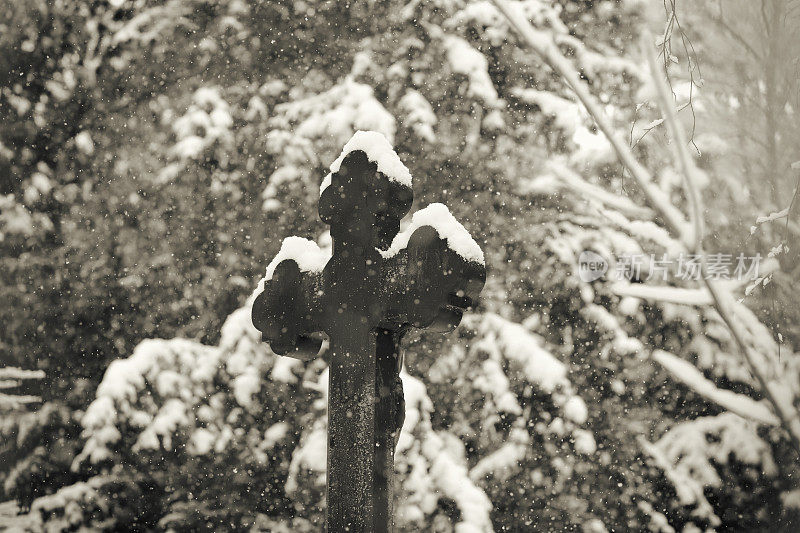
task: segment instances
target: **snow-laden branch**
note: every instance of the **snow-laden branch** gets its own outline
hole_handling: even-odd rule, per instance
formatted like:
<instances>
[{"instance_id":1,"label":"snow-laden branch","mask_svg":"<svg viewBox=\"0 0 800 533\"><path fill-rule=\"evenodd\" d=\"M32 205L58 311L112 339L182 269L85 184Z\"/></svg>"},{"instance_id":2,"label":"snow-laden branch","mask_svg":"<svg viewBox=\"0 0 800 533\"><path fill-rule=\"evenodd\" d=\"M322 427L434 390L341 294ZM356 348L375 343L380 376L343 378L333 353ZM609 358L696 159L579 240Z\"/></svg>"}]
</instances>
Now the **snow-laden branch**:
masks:
<instances>
[{"instance_id":1,"label":"snow-laden branch","mask_svg":"<svg viewBox=\"0 0 800 533\"><path fill-rule=\"evenodd\" d=\"M730 464L752 467L766 477L775 477L778 468L769 446L758 434L757 425L729 411L715 416L706 416L678 423L672 427L656 442L650 443L642 436L637 437L642 450L651 456L656 466L662 470L676 492L676 497L682 506L692 507L691 516L711 526L709 530L721 526L721 521L706 496L708 488L722 488L725 482L720 475L719 466Z\"/></svg>"},{"instance_id":2,"label":"snow-laden branch","mask_svg":"<svg viewBox=\"0 0 800 533\"><path fill-rule=\"evenodd\" d=\"M645 31L642 40L642 47L646 53L647 61L651 71L651 76L655 84L662 114L668 130L673 139L672 147L683 174L684 186L686 195L689 199L691 210L690 220L693 228L692 248L698 249L702 248L703 230L702 201L696 186L696 169L694 161L686 148L687 141L684 131L678 123L674 102L663 78L660 74L652 47L649 43L653 42L650 33Z\"/></svg>"},{"instance_id":3,"label":"snow-laden branch","mask_svg":"<svg viewBox=\"0 0 800 533\"><path fill-rule=\"evenodd\" d=\"M647 199L649 205L658 211L671 231L686 244L694 240L691 227L682 213L672 205L667 195L655 185L651 173L639 163L626 142L613 128L599 103L591 93L587 83L581 79L578 72L560 51L547 32L534 29L525 16L503 0L491 0L537 54L568 84L594 120L598 127L608 139L619 159L630 172Z\"/></svg>"},{"instance_id":4,"label":"snow-laden branch","mask_svg":"<svg viewBox=\"0 0 800 533\"><path fill-rule=\"evenodd\" d=\"M0 378L5 379L43 379L45 376L45 372L41 370L27 370L14 367L4 367L0 369Z\"/></svg>"},{"instance_id":5,"label":"snow-laden branch","mask_svg":"<svg viewBox=\"0 0 800 533\"><path fill-rule=\"evenodd\" d=\"M588 182L577 173L565 165L557 161L550 161L547 168L566 186L573 190L578 190L584 196L597 201L604 205L615 209L627 215L648 220L652 219L653 215L652 211L646 208L639 206L628 198L607 191L601 187Z\"/></svg>"},{"instance_id":6,"label":"snow-laden branch","mask_svg":"<svg viewBox=\"0 0 800 533\"><path fill-rule=\"evenodd\" d=\"M748 418L765 425L778 425L780 421L766 405L742 394L738 394L731 391L718 388L699 371L695 366L681 358L662 350L654 350L651 357L676 379L683 383L695 392L729 411L743 417Z\"/></svg>"},{"instance_id":7,"label":"snow-laden branch","mask_svg":"<svg viewBox=\"0 0 800 533\"><path fill-rule=\"evenodd\" d=\"M28 370L15 367L0 367L0 389L13 389L19 387L22 380L37 379L43 379L45 376L45 372L41 370ZM41 401L41 397L32 395L0 393L0 410L5 409L16 409L28 404L37 403Z\"/></svg>"},{"instance_id":8,"label":"snow-laden branch","mask_svg":"<svg viewBox=\"0 0 800 533\"><path fill-rule=\"evenodd\" d=\"M765 216L761 216L757 217L756 224L758 225L776 220L787 217L789 213L789 207L787 207L780 211L774 212L770 214Z\"/></svg>"},{"instance_id":9,"label":"snow-laden branch","mask_svg":"<svg viewBox=\"0 0 800 533\"><path fill-rule=\"evenodd\" d=\"M768 365L764 365L766 354L758 354L750 350L736 327L731 295L718 282L707 278L705 260L702 256L702 209L700 196L696 186L695 168L685 144L685 136L678 124L673 102L669 97L651 46L653 40L647 35L644 39L644 49L651 75L656 86L664 119L673 138L673 145L680 168L684 176L684 185L691 209L690 223L672 203L666 194L654 185L651 173L640 164L629 147L617 132L575 67L568 61L548 34L533 27L521 11L502 0L491 0L494 4L534 51L568 84L599 128L608 139L619 159L635 180L645 196L647 203L661 215L667 228L690 252L701 255L701 276L715 308L729 329L738 349L787 432L796 451L800 454L800 417L793 405L791 392L787 401L784 394L786 387L767 377Z\"/></svg>"},{"instance_id":10,"label":"snow-laden branch","mask_svg":"<svg viewBox=\"0 0 800 533\"><path fill-rule=\"evenodd\" d=\"M759 354L750 349L736 324L735 310L736 306L729 292L724 290L716 281L708 277L706 261L702 246L702 215L703 211L699 193L697 189L694 164L688 151L683 131L679 126L672 102L668 95L666 83L660 73L653 50L649 44L652 40L646 31L643 40L643 48L659 98L663 116L673 137L673 145L683 173L684 183L691 207L691 216L696 233L691 252L701 257L700 271L705 285L713 300L713 306L727 326L739 351L747 363L750 371L756 379L788 434L796 451L800 454L800 417L791 400L787 402L783 393L784 387L774 382L768 376L763 354ZM781 391L775 391L776 385Z\"/></svg>"},{"instance_id":11,"label":"snow-laden branch","mask_svg":"<svg viewBox=\"0 0 800 533\"><path fill-rule=\"evenodd\" d=\"M610 288L611 292L621 297L633 297L658 302L692 306L707 306L713 304L713 300L708 291L703 288L694 289L669 286L656 286L637 283L619 282L612 284Z\"/></svg>"},{"instance_id":12,"label":"snow-laden branch","mask_svg":"<svg viewBox=\"0 0 800 533\"><path fill-rule=\"evenodd\" d=\"M27 404L36 403L41 401L41 397L30 395L11 395L0 393L0 408L15 409Z\"/></svg>"}]
</instances>

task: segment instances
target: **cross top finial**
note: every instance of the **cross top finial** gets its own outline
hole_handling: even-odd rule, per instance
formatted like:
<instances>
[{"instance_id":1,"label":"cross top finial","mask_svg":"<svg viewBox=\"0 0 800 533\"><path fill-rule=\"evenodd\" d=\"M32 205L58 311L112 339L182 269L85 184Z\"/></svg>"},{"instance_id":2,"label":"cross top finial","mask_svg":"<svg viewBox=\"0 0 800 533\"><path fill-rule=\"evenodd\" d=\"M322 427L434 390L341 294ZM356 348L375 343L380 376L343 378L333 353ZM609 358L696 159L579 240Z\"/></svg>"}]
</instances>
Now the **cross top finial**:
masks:
<instances>
[{"instance_id":1,"label":"cross top finial","mask_svg":"<svg viewBox=\"0 0 800 533\"><path fill-rule=\"evenodd\" d=\"M400 221L410 208L413 200L411 175L395 153L384 136L376 132L358 131L345 146L341 155L331 166L331 172L323 181L320 192L319 211L321 219L329 225L333 240L350 245L386 249L399 231Z\"/></svg>"},{"instance_id":2,"label":"cross top finial","mask_svg":"<svg viewBox=\"0 0 800 533\"><path fill-rule=\"evenodd\" d=\"M398 233L401 218L408 212L413 199L411 175L382 133L358 131L345 146L320 186L319 212L321 219L329 225L333 244L333 255L328 256L312 241L295 237L286 238L280 251L267 268L262 290L254 301L253 322L276 352L305 358L314 356L322 340L313 332L324 332L331 336L336 329L362 325L400 330L409 326L426 327L433 325L442 332L454 328L460 321L463 310L472 305L485 280L482 250L443 204L433 204L415 213L408 228Z\"/></svg>"}]
</instances>

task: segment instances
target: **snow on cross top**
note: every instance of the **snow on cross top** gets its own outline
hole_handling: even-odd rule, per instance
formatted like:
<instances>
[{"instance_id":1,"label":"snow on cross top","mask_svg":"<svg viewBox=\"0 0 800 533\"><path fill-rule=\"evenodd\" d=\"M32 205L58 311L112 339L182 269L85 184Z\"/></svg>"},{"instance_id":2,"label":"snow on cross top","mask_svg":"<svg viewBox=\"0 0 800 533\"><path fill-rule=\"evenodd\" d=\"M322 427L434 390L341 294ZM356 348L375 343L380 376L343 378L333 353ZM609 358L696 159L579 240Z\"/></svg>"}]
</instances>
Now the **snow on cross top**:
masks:
<instances>
[{"instance_id":1,"label":"snow on cross top","mask_svg":"<svg viewBox=\"0 0 800 533\"><path fill-rule=\"evenodd\" d=\"M332 174L339 171L341 163L349 153L359 150L365 152L369 161L376 163L378 170L391 180L410 188L412 187L412 177L409 171L399 158L385 136L379 132L358 130L345 145L340 155L330 166L330 172L323 180L320 187L320 196L331 183Z\"/></svg>"},{"instance_id":2,"label":"snow on cross top","mask_svg":"<svg viewBox=\"0 0 800 533\"><path fill-rule=\"evenodd\" d=\"M413 232L421 226L431 226L436 230L440 238L446 240L448 247L466 260L485 265L484 253L479 246L472 238L468 231L456 220L445 205L440 203L434 203L414 213L408 227L396 235L388 249L384 251L378 250L385 259L394 256L402 249L406 248Z\"/></svg>"}]
</instances>

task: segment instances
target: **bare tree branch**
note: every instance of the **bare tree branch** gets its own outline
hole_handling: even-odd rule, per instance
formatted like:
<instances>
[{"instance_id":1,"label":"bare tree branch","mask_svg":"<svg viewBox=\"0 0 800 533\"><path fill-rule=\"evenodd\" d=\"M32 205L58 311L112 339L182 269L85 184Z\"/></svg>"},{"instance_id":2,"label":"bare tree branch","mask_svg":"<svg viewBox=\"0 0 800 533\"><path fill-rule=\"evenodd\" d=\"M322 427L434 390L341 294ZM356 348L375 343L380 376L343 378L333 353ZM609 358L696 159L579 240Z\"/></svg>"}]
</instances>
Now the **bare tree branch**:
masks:
<instances>
[{"instance_id":1,"label":"bare tree branch","mask_svg":"<svg viewBox=\"0 0 800 533\"><path fill-rule=\"evenodd\" d=\"M642 47L646 54L647 60L651 73L651 77L656 87L663 118L667 125L668 130L674 141L672 145L683 175L685 193L690 202L691 212L690 219L694 229L693 233L694 239L691 248L698 250L702 249L703 227L703 216L700 196L695 186L694 174L696 170L693 159L685 148L687 143L683 129L679 125L671 91L669 93L664 79L659 71L655 55L652 48L653 39L649 32L645 31L642 40Z\"/></svg>"}]
</instances>

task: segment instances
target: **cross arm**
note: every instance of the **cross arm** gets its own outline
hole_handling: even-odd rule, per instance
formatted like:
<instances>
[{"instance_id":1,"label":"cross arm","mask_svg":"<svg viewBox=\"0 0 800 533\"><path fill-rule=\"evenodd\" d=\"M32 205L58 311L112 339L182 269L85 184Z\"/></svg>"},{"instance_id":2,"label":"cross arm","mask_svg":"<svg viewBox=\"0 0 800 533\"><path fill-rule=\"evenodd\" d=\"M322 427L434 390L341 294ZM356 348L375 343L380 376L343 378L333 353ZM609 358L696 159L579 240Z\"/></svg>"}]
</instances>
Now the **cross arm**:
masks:
<instances>
[{"instance_id":1,"label":"cross arm","mask_svg":"<svg viewBox=\"0 0 800 533\"><path fill-rule=\"evenodd\" d=\"M263 289L254 300L252 311L252 323L262 334L262 340L268 342L275 353L303 359L310 359L317 356L322 342L322 337L318 332L322 329L320 325L322 288L322 269L327 261L327 255L312 241L295 237L285 239L281 250L267 269L267 274L263 281Z\"/></svg>"},{"instance_id":2,"label":"cross arm","mask_svg":"<svg viewBox=\"0 0 800 533\"><path fill-rule=\"evenodd\" d=\"M387 287L390 294L388 321L445 332L451 330L459 324L464 310L473 305L485 282L486 272L482 254L472 253L475 249L480 250L463 227L455 221L443 205L435 204L426 209L432 212L419 211L424 214L403 234L399 234L391 248L383 253L387 260ZM433 225L425 224L429 220Z\"/></svg>"}]
</instances>

